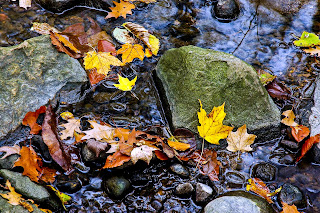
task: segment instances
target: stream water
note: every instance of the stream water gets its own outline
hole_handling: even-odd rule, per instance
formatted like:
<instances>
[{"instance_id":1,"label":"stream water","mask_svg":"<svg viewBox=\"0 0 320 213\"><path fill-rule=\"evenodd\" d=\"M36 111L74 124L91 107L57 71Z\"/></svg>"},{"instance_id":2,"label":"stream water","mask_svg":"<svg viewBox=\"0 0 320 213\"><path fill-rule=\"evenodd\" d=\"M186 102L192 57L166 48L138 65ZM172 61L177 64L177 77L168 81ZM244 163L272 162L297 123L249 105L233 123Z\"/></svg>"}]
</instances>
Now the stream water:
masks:
<instances>
[{"instance_id":1,"label":"stream water","mask_svg":"<svg viewBox=\"0 0 320 213\"><path fill-rule=\"evenodd\" d=\"M239 17L230 22L221 22L212 16L212 5L214 1L196 0L175 1L163 0L150 4L138 4L132 15L127 16L127 19L106 20L107 11L84 7L75 8L60 14L51 13L34 4L26 10L18 7L18 3L6 0L0 0L0 46L10 46L18 44L29 38L39 35L31 30L32 22L45 22L61 30L68 26L85 20L89 16L95 20L109 35L115 27L119 26L126 21L137 23L143 26L159 38L161 45L159 53L160 57L168 49L192 44L201 47L222 51L233 54L258 69L263 69L273 73L289 87L297 97L306 84L312 83L319 71L317 58L308 56L292 45L295 36L300 36L303 31L319 33L320 29L320 4L315 0L304 1L303 5L294 12L287 12L279 13L280 8L275 8L271 1L245 0L239 0L241 8ZM193 197L182 198L174 195L174 190L177 185L187 181L178 175L170 173L169 168L173 162L161 162L155 161L149 167L145 164L139 164L125 170L112 170L96 171L88 173L80 172L70 179L80 181L80 187L71 194L73 201L67 206L68 212L201 212L203 205L196 204ZM58 111L61 112L68 109L78 116L91 112L99 114L104 122L144 130L151 126L157 125L164 127L166 123L161 107L155 85L146 80L153 77L148 71L153 71L159 57L134 63L133 67L139 74L142 80L137 82L137 94L142 97L143 103L128 102L127 97L119 95L109 87L115 82L107 81L90 93L83 102L70 106L61 106ZM300 187L307 199L308 206L301 209L307 212L320 212L320 189L319 166L310 162L307 158L295 166L293 156L296 153L285 150L279 145L280 139L276 139L272 141L253 145L255 152L242 154L241 168L236 169L248 179L253 165L262 162L269 162L277 166L277 178L268 184L275 187L285 183L290 183ZM104 177L119 174L130 180L132 185L131 190L126 197L120 200L109 198L104 191L102 186L93 186L95 182L100 182ZM229 190L244 189L244 183L235 187L228 185L224 178L218 183L214 183L206 177L192 173L193 177L191 182L197 179L215 188L217 193L221 194ZM298 103L281 103L281 107L290 107ZM308 106L310 100L298 106ZM223 157L223 145L219 155ZM230 171L221 172L222 176ZM303 121L307 118L299 117ZM188 168L193 171L192 167Z\"/></svg>"}]
</instances>

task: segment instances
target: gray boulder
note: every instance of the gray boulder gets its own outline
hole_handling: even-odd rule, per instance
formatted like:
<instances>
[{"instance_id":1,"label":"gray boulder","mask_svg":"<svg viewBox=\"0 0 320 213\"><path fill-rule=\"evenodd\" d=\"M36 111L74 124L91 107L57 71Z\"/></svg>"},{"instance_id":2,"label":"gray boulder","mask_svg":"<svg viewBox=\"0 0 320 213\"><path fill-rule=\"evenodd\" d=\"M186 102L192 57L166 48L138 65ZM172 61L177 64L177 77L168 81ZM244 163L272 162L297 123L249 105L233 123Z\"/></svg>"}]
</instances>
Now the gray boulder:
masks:
<instances>
[{"instance_id":1,"label":"gray boulder","mask_svg":"<svg viewBox=\"0 0 320 213\"><path fill-rule=\"evenodd\" d=\"M77 60L70 57L66 54L58 52L51 43L49 36L40 36L25 41L17 46L7 47L0 47L0 115L0 138L7 134L10 130L14 130L21 122L27 112L36 110L41 106L47 104L49 100L54 98L56 93L69 83L87 82L87 78L86 73Z\"/></svg>"},{"instance_id":2,"label":"gray boulder","mask_svg":"<svg viewBox=\"0 0 320 213\"><path fill-rule=\"evenodd\" d=\"M198 119L197 114L200 107L198 99L202 101L205 110L209 113L214 106L219 106L225 102L225 108L226 116L224 124L231 124L238 127L246 123L248 130L271 129L278 131L278 127L280 122L280 112L259 80L256 72L254 68L238 58L232 55L222 52L191 46L183 46L185 47L171 49L165 52L158 63L157 68L157 75L161 82L163 87L162 91L166 97L165 103L171 112L171 117L167 118L172 122L174 128L185 127L197 132Z\"/></svg>"}]
</instances>

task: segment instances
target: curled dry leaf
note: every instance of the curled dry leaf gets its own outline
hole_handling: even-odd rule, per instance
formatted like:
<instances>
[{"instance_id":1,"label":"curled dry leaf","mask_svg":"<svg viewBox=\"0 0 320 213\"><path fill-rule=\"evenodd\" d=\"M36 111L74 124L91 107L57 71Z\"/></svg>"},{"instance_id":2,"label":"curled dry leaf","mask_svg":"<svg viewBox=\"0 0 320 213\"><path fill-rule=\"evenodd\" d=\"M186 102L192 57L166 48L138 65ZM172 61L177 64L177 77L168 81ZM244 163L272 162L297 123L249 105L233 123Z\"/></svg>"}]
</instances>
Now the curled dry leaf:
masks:
<instances>
[{"instance_id":1,"label":"curled dry leaf","mask_svg":"<svg viewBox=\"0 0 320 213\"><path fill-rule=\"evenodd\" d=\"M132 13L131 9L135 9L135 5L129 2L124 1L120 0L120 2L113 1L113 3L117 6L113 7L110 7L111 10L105 18L107 19L112 17L117 18L121 16L125 19L127 14L131 15Z\"/></svg>"},{"instance_id":2,"label":"curled dry leaf","mask_svg":"<svg viewBox=\"0 0 320 213\"><path fill-rule=\"evenodd\" d=\"M291 110L287 110L283 112L282 115L286 117L282 119L281 122L282 123L288 126L293 127L298 126L298 125L294 120L296 117L293 111Z\"/></svg>"},{"instance_id":3,"label":"curled dry leaf","mask_svg":"<svg viewBox=\"0 0 320 213\"><path fill-rule=\"evenodd\" d=\"M258 178L248 179L249 184L247 184L246 189L247 191L251 191L257 194L266 199L269 203L273 203L273 202L268 194L270 194L270 190L263 181Z\"/></svg>"},{"instance_id":4,"label":"curled dry leaf","mask_svg":"<svg viewBox=\"0 0 320 213\"><path fill-rule=\"evenodd\" d=\"M37 120L39 115L46 112L46 108L45 106L41 106L39 109L34 112L28 112L25 116L22 122L23 125L28 126L31 128L30 134L38 134L42 128L41 127L40 125L36 123Z\"/></svg>"},{"instance_id":5,"label":"curled dry leaf","mask_svg":"<svg viewBox=\"0 0 320 213\"><path fill-rule=\"evenodd\" d=\"M126 162L130 161L131 157L123 154L119 151L116 152L112 155L108 156L105 164L103 168L114 168L122 165Z\"/></svg>"},{"instance_id":6,"label":"curled dry leaf","mask_svg":"<svg viewBox=\"0 0 320 213\"><path fill-rule=\"evenodd\" d=\"M228 136L227 141L228 145L227 150L234 152L240 151L242 152L251 151L252 149L250 146L254 141L256 137L256 135L250 134L247 133L246 125L243 125L241 128L240 126L236 132L230 132Z\"/></svg>"},{"instance_id":7,"label":"curled dry leaf","mask_svg":"<svg viewBox=\"0 0 320 213\"><path fill-rule=\"evenodd\" d=\"M11 155L15 154L19 154L21 149L20 146L16 145L12 146L6 146L0 147L0 152L4 152L7 153L0 158L1 159L3 159Z\"/></svg>"},{"instance_id":8,"label":"curled dry leaf","mask_svg":"<svg viewBox=\"0 0 320 213\"><path fill-rule=\"evenodd\" d=\"M142 146L134 148L131 152L131 159L134 164L139 160L139 159L144 161L148 164L149 164L151 160L153 155L153 151L158 150L158 149L146 145L142 145Z\"/></svg>"}]
</instances>

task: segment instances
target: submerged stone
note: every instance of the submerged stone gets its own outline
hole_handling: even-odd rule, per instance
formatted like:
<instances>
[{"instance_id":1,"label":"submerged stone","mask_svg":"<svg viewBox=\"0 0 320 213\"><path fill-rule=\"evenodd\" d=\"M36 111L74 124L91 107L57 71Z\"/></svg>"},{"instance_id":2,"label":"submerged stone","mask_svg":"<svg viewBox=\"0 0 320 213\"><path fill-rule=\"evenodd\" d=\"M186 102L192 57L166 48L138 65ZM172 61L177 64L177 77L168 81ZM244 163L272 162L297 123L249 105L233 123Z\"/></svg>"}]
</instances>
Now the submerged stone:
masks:
<instances>
[{"instance_id":1,"label":"submerged stone","mask_svg":"<svg viewBox=\"0 0 320 213\"><path fill-rule=\"evenodd\" d=\"M0 92L0 138L5 135L11 130L14 130L21 122L27 112L36 110L41 106L47 104L49 100L54 98L57 92L69 83L82 83L87 81L86 73L77 60L70 57L64 53L59 53L52 45L49 36L40 36L25 41L17 46L7 47L0 47L0 83L1 87Z\"/></svg>"},{"instance_id":2,"label":"submerged stone","mask_svg":"<svg viewBox=\"0 0 320 213\"><path fill-rule=\"evenodd\" d=\"M271 129L277 134L280 121L280 112L259 80L258 76L254 68L238 58L232 55L222 52L191 46L186 46L179 48L174 48L167 51L161 58L157 66L157 75L161 81L163 87L162 91L166 97L163 101L172 112L167 114L174 128L185 127L197 132L198 119L197 114L200 107L198 99L201 100L208 114L214 106L216 107L225 103L225 108L226 116L224 124L232 125L239 127L246 124L248 129L252 131L262 129L268 129L271 136Z\"/></svg>"}]
</instances>

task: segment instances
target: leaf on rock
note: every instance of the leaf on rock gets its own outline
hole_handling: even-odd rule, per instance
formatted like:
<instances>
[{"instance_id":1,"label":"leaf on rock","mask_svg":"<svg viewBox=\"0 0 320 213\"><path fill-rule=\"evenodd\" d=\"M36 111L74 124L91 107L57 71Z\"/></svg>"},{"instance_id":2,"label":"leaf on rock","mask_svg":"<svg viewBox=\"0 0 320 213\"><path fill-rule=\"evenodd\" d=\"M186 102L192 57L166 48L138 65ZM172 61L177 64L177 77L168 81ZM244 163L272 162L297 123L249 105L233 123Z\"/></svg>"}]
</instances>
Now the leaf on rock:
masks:
<instances>
[{"instance_id":1,"label":"leaf on rock","mask_svg":"<svg viewBox=\"0 0 320 213\"><path fill-rule=\"evenodd\" d=\"M11 184L9 180L6 181L6 186L7 186L10 192L6 194L4 194L0 193L0 195L4 198L8 200L8 204L9 203L13 205L19 205L21 200L23 199L21 194L17 193L14 188Z\"/></svg>"},{"instance_id":2,"label":"leaf on rock","mask_svg":"<svg viewBox=\"0 0 320 213\"><path fill-rule=\"evenodd\" d=\"M113 3L117 6L113 7L110 7L111 10L105 18L107 19L112 17L117 18L121 16L125 19L127 14L131 15L132 13L131 9L135 9L135 5L129 2L124 1L120 0L120 3L113 1Z\"/></svg>"},{"instance_id":3,"label":"leaf on rock","mask_svg":"<svg viewBox=\"0 0 320 213\"><path fill-rule=\"evenodd\" d=\"M319 143L320 139L320 134L317 135L313 136L312 136L304 142L304 143L301 149L301 155L297 158L296 162L297 162L311 149L314 144Z\"/></svg>"},{"instance_id":4,"label":"leaf on rock","mask_svg":"<svg viewBox=\"0 0 320 213\"><path fill-rule=\"evenodd\" d=\"M91 138L93 138L97 140L101 140L104 139L109 140L113 139L115 128L114 128L109 125L103 125L99 124L95 121L87 121L91 124L92 128L91 130L84 131L82 132L86 134L83 138L82 136L82 140L87 140Z\"/></svg>"},{"instance_id":5,"label":"leaf on rock","mask_svg":"<svg viewBox=\"0 0 320 213\"><path fill-rule=\"evenodd\" d=\"M122 165L126 162L130 161L131 157L123 154L119 151L116 152L112 155L108 156L105 164L103 168L114 168Z\"/></svg>"},{"instance_id":6,"label":"leaf on rock","mask_svg":"<svg viewBox=\"0 0 320 213\"><path fill-rule=\"evenodd\" d=\"M50 36L52 44L54 45L59 52L63 52L70 56L70 57L77 58L81 58L82 56L82 55L78 49L74 47L72 43L62 36L61 37L58 33L54 33L50 31ZM67 44L64 44L63 41L67 43ZM67 47L68 46L72 48L71 49ZM75 51L71 50L73 49L77 51ZM66 46L64 45L68 45Z\"/></svg>"},{"instance_id":7,"label":"leaf on rock","mask_svg":"<svg viewBox=\"0 0 320 213\"><path fill-rule=\"evenodd\" d=\"M240 126L236 132L230 132L227 139L228 145L227 150L232 151L230 152L235 152L239 151L243 152L252 151L252 149L250 146L254 141L256 137L256 135L247 133L246 125L243 125L241 128Z\"/></svg>"},{"instance_id":8,"label":"leaf on rock","mask_svg":"<svg viewBox=\"0 0 320 213\"><path fill-rule=\"evenodd\" d=\"M297 125L299 126L295 126L291 127L292 131L291 130L292 135L298 143L299 142L300 142L307 137L310 133L310 131L308 127L301 125Z\"/></svg>"},{"instance_id":9,"label":"leaf on rock","mask_svg":"<svg viewBox=\"0 0 320 213\"><path fill-rule=\"evenodd\" d=\"M54 161L55 161L66 171L70 171L72 170L71 165L71 159L69 154L65 152L65 148L59 139L58 135L57 134L57 130L56 117L51 105L47 108L43 124L42 125L42 137L44 142L48 147L50 154Z\"/></svg>"},{"instance_id":10,"label":"leaf on rock","mask_svg":"<svg viewBox=\"0 0 320 213\"><path fill-rule=\"evenodd\" d=\"M140 44L136 44L132 45L132 44L127 43L122 45L121 50L120 48L117 52L117 54L122 54L122 62L125 63L123 64L132 62L135 58L139 58L142 62L144 58L145 57L143 48Z\"/></svg>"},{"instance_id":11,"label":"leaf on rock","mask_svg":"<svg viewBox=\"0 0 320 213\"><path fill-rule=\"evenodd\" d=\"M31 128L30 134L38 134L42 128L41 127L40 125L36 123L37 120L39 115L46 112L46 108L45 106L41 106L39 109L34 112L28 112L25 116L22 122L23 125L28 126Z\"/></svg>"},{"instance_id":12,"label":"leaf on rock","mask_svg":"<svg viewBox=\"0 0 320 213\"><path fill-rule=\"evenodd\" d=\"M198 112L198 117L200 125L199 127L198 125L198 131L201 137L208 141L210 143L215 144L219 144L219 140L227 138L228 135L230 131L232 131L233 127L226 126L222 123L226 115L224 111L224 104L218 107L214 107L211 112L207 115L206 111L202 108L202 104L200 100L199 99L200 105L200 112Z\"/></svg>"},{"instance_id":13,"label":"leaf on rock","mask_svg":"<svg viewBox=\"0 0 320 213\"><path fill-rule=\"evenodd\" d=\"M127 22L122 25L139 39L144 42L144 43L151 51L153 55L157 55L160 45L160 41L153 35L148 32L143 26L131 22Z\"/></svg>"},{"instance_id":14,"label":"leaf on rock","mask_svg":"<svg viewBox=\"0 0 320 213\"><path fill-rule=\"evenodd\" d=\"M284 211L279 212L282 213L300 213L297 208L294 204L290 205L284 202L281 202L283 210Z\"/></svg>"},{"instance_id":15,"label":"leaf on rock","mask_svg":"<svg viewBox=\"0 0 320 213\"><path fill-rule=\"evenodd\" d=\"M60 200L61 201L64 208L66 210L65 204L72 199L69 195L63 193L53 187L54 186L48 185L49 188L53 190Z\"/></svg>"},{"instance_id":16,"label":"leaf on rock","mask_svg":"<svg viewBox=\"0 0 320 213\"><path fill-rule=\"evenodd\" d=\"M16 145L12 146L6 146L0 147L0 152L4 152L7 153L0 158L1 159L3 159L11 155L15 154L19 154L21 149L20 146Z\"/></svg>"},{"instance_id":17,"label":"leaf on rock","mask_svg":"<svg viewBox=\"0 0 320 213\"><path fill-rule=\"evenodd\" d=\"M139 160L139 159L144 161L148 164L149 164L151 160L153 155L153 151L158 150L158 149L145 145L142 145L142 146L134 148L131 152L131 159L134 164Z\"/></svg>"},{"instance_id":18,"label":"leaf on rock","mask_svg":"<svg viewBox=\"0 0 320 213\"><path fill-rule=\"evenodd\" d=\"M261 82L264 86L268 84L274 80L277 77L263 70L258 70L257 72L259 76L259 78Z\"/></svg>"},{"instance_id":19,"label":"leaf on rock","mask_svg":"<svg viewBox=\"0 0 320 213\"><path fill-rule=\"evenodd\" d=\"M282 115L286 117L282 119L281 122L282 123L286 125L291 127L295 127L299 125L293 120L296 118L296 117L293 111L291 110L287 110L283 112Z\"/></svg>"},{"instance_id":20,"label":"leaf on rock","mask_svg":"<svg viewBox=\"0 0 320 213\"><path fill-rule=\"evenodd\" d=\"M101 153L105 151L109 145L108 144L108 143L98 141L94 139L88 139L87 142L87 146L90 151L94 152L96 157L99 157Z\"/></svg>"},{"instance_id":21,"label":"leaf on rock","mask_svg":"<svg viewBox=\"0 0 320 213\"><path fill-rule=\"evenodd\" d=\"M111 53L101 52L89 51L91 52L86 53L86 55L84 58L84 65L86 70L87 70L95 68L97 69L97 73L105 75L108 75L108 73L111 69L110 68L111 65L116 66L121 66L122 64L122 62L117 58L111 55Z\"/></svg>"},{"instance_id":22,"label":"leaf on rock","mask_svg":"<svg viewBox=\"0 0 320 213\"><path fill-rule=\"evenodd\" d=\"M137 78L137 76L133 79L131 81L127 78L121 77L123 76L118 75L118 80L119 84L114 84L115 87L123 91L131 91L132 89L135 85Z\"/></svg>"},{"instance_id":23,"label":"leaf on rock","mask_svg":"<svg viewBox=\"0 0 320 213\"><path fill-rule=\"evenodd\" d=\"M50 30L51 31L55 33L60 33L60 31L46 23L43 23L33 22L33 27L32 25L31 30L43 35L50 34Z\"/></svg>"},{"instance_id":24,"label":"leaf on rock","mask_svg":"<svg viewBox=\"0 0 320 213\"><path fill-rule=\"evenodd\" d=\"M190 144L184 143L183 143L179 141L174 137L173 136L171 137L167 140L168 145L173 148L179 151L185 151L190 148Z\"/></svg>"},{"instance_id":25,"label":"leaf on rock","mask_svg":"<svg viewBox=\"0 0 320 213\"><path fill-rule=\"evenodd\" d=\"M317 35L313 33L309 33L305 31L302 34L300 39L295 41L294 40L294 45L300 47L312 47L316 45L318 45L320 44L320 40L318 36Z\"/></svg>"},{"instance_id":26,"label":"leaf on rock","mask_svg":"<svg viewBox=\"0 0 320 213\"><path fill-rule=\"evenodd\" d=\"M273 202L268 194L270 194L270 190L263 181L258 178L254 178L252 179L248 179L249 184L247 184L246 189L247 191L251 191L257 194L266 199L269 203L273 203Z\"/></svg>"}]
</instances>

